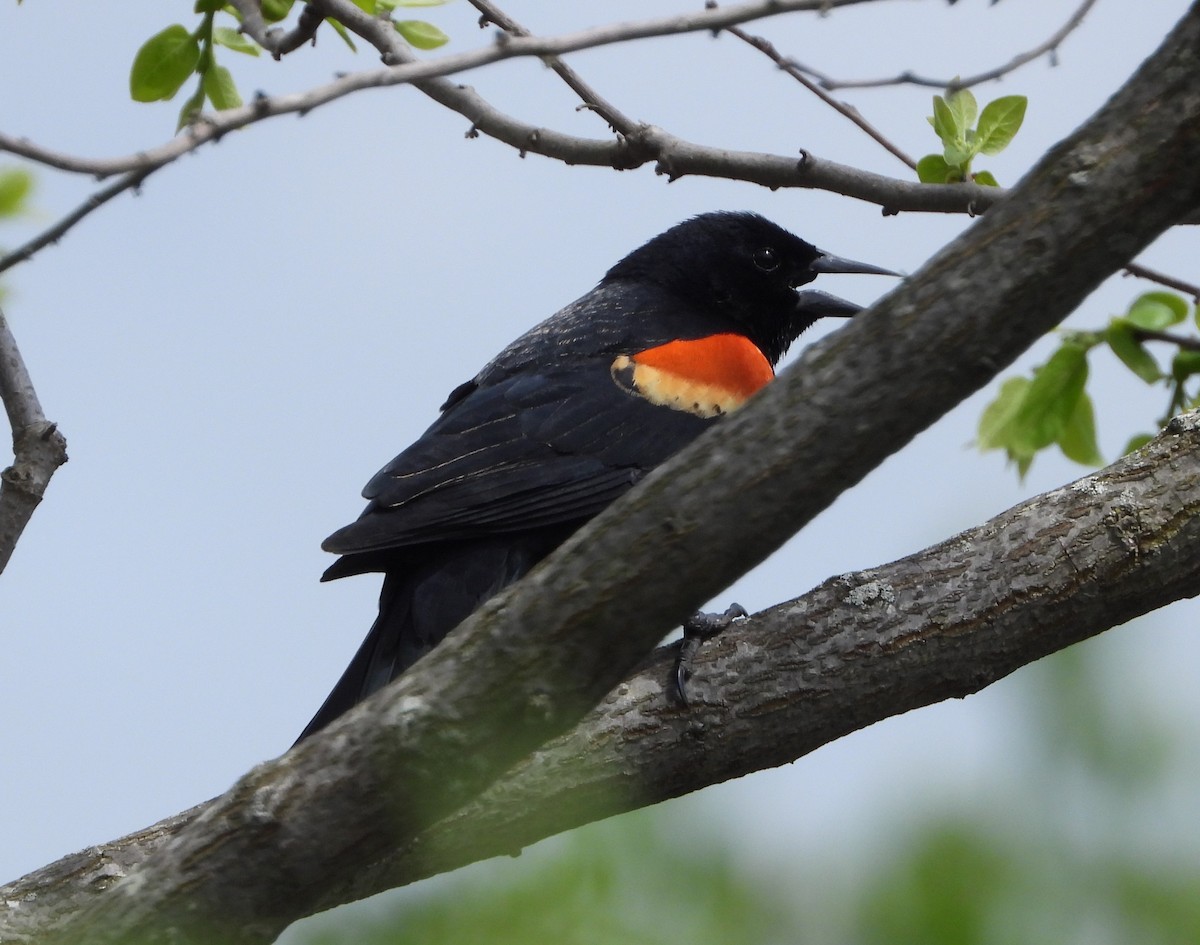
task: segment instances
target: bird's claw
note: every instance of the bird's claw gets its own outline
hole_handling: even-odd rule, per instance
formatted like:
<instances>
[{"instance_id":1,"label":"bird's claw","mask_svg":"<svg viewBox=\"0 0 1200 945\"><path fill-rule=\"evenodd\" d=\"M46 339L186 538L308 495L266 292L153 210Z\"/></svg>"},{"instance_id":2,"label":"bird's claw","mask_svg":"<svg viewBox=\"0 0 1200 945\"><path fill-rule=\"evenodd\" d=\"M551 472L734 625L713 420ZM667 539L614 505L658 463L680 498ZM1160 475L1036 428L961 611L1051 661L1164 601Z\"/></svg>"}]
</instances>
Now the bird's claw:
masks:
<instances>
[{"instance_id":1,"label":"bird's claw","mask_svg":"<svg viewBox=\"0 0 1200 945\"><path fill-rule=\"evenodd\" d=\"M686 692L686 682L692 676L691 664L702 643L714 637L725 630L733 623L749 616L747 611L739 604L733 603L721 614L698 612L683 623L683 637L676 657L673 674L676 697L685 708L690 704Z\"/></svg>"}]
</instances>

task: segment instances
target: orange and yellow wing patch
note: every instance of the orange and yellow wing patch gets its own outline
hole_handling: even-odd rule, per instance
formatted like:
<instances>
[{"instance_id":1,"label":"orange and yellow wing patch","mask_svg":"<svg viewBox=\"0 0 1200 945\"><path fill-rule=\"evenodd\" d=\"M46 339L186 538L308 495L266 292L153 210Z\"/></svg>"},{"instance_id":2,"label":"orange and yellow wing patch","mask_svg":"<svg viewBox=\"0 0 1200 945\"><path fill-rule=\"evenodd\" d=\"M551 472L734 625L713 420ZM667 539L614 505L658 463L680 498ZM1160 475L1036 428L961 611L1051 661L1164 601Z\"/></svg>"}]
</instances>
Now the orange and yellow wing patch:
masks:
<instances>
[{"instance_id":1,"label":"orange and yellow wing patch","mask_svg":"<svg viewBox=\"0 0 1200 945\"><path fill-rule=\"evenodd\" d=\"M618 356L611 365L612 378L623 389L655 404L709 418L736 411L752 395L774 378L774 371L769 361L751 341L743 336L730 333L714 335L699 339L675 341L634 354Z\"/></svg>"}]
</instances>

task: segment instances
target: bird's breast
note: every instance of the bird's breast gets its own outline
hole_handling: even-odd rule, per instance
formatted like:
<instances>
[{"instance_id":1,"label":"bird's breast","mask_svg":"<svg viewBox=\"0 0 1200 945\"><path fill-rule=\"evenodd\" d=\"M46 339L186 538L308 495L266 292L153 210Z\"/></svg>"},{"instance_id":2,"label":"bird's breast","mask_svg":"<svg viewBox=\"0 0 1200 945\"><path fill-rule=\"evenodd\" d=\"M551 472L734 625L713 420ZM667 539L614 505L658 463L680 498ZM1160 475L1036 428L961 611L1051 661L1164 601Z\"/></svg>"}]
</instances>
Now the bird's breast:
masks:
<instances>
[{"instance_id":1,"label":"bird's breast","mask_svg":"<svg viewBox=\"0 0 1200 945\"><path fill-rule=\"evenodd\" d=\"M654 404L710 418L736 411L752 395L773 379L774 371L768 359L747 337L731 333L723 333L692 340L678 340L644 350L631 355L620 355L611 364L611 375L619 387Z\"/></svg>"}]
</instances>

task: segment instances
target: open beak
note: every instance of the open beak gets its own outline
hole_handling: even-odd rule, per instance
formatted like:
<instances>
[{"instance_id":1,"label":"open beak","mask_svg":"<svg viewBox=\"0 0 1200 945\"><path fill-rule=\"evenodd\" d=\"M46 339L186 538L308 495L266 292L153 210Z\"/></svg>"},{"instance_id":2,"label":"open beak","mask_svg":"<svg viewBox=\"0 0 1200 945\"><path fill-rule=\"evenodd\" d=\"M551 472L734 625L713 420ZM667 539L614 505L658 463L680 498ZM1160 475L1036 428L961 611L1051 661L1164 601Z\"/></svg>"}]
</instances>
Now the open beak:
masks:
<instances>
[{"instance_id":1,"label":"open beak","mask_svg":"<svg viewBox=\"0 0 1200 945\"><path fill-rule=\"evenodd\" d=\"M809 266L810 271L817 273L848 273L871 274L894 276L901 276L900 273L880 267L843 258L818 250L820 254Z\"/></svg>"},{"instance_id":2,"label":"open beak","mask_svg":"<svg viewBox=\"0 0 1200 945\"><path fill-rule=\"evenodd\" d=\"M864 307L819 290L804 289L796 291L797 301L797 310L811 316L814 320L823 317L851 317L862 311Z\"/></svg>"}]
</instances>

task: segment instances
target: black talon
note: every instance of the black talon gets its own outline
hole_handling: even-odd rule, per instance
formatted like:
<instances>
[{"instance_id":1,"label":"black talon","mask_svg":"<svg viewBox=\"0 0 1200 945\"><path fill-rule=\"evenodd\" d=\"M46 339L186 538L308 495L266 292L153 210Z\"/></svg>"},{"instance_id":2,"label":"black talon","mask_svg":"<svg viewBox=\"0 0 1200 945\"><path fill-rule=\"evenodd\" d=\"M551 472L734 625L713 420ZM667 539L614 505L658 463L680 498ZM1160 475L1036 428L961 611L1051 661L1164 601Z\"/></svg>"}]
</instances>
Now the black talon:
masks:
<instances>
[{"instance_id":1,"label":"black talon","mask_svg":"<svg viewBox=\"0 0 1200 945\"><path fill-rule=\"evenodd\" d=\"M725 630L733 623L749 616L746 610L739 604L733 603L721 614L698 612L683 623L683 636L675 662L673 676L676 697L685 708L690 705L686 692L686 682L692 676L691 664L702 643L714 637Z\"/></svg>"}]
</instances>

